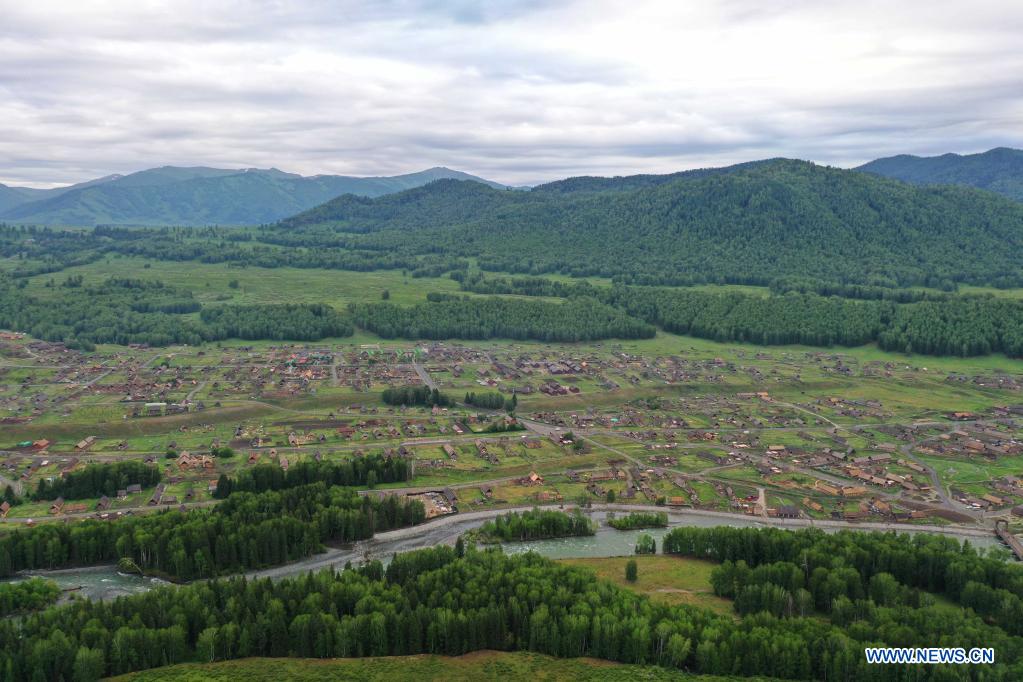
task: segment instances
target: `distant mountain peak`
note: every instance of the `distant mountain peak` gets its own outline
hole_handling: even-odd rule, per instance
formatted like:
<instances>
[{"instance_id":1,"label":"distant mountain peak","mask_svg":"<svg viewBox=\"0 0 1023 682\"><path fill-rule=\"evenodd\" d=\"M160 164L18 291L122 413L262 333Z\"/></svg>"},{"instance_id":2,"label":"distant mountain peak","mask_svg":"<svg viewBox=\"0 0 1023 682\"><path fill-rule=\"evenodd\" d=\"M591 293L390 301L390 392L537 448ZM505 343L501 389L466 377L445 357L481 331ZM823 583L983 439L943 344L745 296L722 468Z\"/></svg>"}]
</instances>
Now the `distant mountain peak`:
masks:
<instances>
[{"instance_id":1,"label":"distant mountain peak","mask_svg":"<svg viewBox=\"0 0 1023 682\"><path fill-rule=\"evenodd\" d=\"M54 190L39 190L3 187L0 191L0 220L26 223L80 225L112 224L155 225L256 224L276 221L345 194L373 197L418 187L440 179L470 180L499 188L503 186L469 174L439 166L413 173L387 177L356 177L325 174L305 177L275 167L222 169L203 166L182 166L164 165L124 175L117 174Z\"/></svg>"},{"instance_id":2,"label":"distant mountain peak","mask_svg":"<svg viewBox=\"0 0 1023 682\"><path fill-rule=\"evenodd\" d=\"M1007 147L997 147L984 152L969 154L948 153L937 156L926 157L904 154L875 160L861 166L856 170L901 180L915 184L946 184L968 186L988 190L1018 201L1023 201L1023 151Z\"/></svg>"}]
</instances>

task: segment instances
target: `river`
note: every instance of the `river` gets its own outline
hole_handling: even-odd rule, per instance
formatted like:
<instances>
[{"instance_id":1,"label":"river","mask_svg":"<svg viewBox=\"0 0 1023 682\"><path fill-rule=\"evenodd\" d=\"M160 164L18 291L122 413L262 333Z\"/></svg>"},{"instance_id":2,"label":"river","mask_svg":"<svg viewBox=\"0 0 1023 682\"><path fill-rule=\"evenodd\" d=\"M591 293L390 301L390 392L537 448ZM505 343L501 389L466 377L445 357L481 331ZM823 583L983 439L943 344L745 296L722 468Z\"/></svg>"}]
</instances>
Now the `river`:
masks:
<instances>
[{"instance_id":1,"label":"river","mask_svg":"<svg viewBox=\"0 0 1023 682\"><path fill-rule=\"evenodd\" d=\"M75 594L95 599L108 599L142 593L160 585L169 584L159 579L119 573L114 566L105 566L49 571L28 572L12 580L13 582L37 576L52 580L69 596Z\"/></svg>"},{"instance_id":2,"label":"river","mask_svg":"<svg viewBox=\"0 0 1023 682\"><path fill-rule=\"evenodd\" d=\"M508 510L491 510L441 518L420 526L381 533L375 537L348 547L330 548L325 552L287 565L245 573L248 578L279 578L325 568L341 569L348 560L355 564L368 559L378 559L386 563L393 554L445 544L453 544L459 535L482 524L486 520ZM617 531L605 525L606 511L597 509L589 515L601 524L595 536L564 538L503 544L504 551L512 555L532 551L553 559L632 555L638 534L646 532L656 538L659 550L662 538L669 529L652 529L645 531ZM63 589L76 589L77 594L96 599L107 599L143 592L166 583L161 580L119 573L114 566L100 566L91 568L35 572L31 574L54 579ZM790 525L771 520L728 514L687 512L669 512L670 526L710 527L724 525L735 527L765 527L769 525ZM1001 542L991 533L983 534L973 530L943 528L942 532L970 541L976 547L997 547ZM844 528L877 531L877 527L861 527L817 522L828 533ZM930 532L911 526L894 526L898 532ZM617 513L622 514L626 511L618 508Z\"/></svg>"}]
</instances>

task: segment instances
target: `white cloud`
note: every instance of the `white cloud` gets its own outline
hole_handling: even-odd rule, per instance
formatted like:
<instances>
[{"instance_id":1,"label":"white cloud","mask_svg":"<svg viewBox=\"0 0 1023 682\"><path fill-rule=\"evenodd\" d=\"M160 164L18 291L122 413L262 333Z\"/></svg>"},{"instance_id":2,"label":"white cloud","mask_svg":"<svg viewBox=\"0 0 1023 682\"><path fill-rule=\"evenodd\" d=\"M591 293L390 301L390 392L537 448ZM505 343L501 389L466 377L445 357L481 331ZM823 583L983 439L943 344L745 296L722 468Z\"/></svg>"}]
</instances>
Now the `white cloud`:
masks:
<instances>
[{"instance_id":1,"label":"white cloud","mask_svg":"<svg viewBox=\"0 0 1023 682\"><path fill-rule=\"evenodd\" d=\"M908 0L899 3L857 0L763 2L740 0L695 3L645 0L568 2L457 2L410 0L389 2L153 1L0 1L0 183L46 186L165 164L278 167L299 173L391 174L444 164L510 183L530 183L569 175L668 171L775 156L792 156L845 166L886 154L982 150L995 145L1023 146L1023 4L976 0L964 14L961 2Z\"/></svg>"}]
</instances>

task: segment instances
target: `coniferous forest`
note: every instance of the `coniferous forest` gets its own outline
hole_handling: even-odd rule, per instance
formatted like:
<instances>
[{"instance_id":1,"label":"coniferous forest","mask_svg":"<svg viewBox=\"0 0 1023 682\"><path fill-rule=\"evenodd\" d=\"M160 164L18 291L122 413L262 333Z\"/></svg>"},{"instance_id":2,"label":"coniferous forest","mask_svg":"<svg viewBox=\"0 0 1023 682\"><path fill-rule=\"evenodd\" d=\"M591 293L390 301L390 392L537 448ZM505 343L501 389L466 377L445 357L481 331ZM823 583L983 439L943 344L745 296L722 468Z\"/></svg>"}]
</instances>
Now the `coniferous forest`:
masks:
<instances>
[{"instance_id":1,"label":"coniferous forest","mask_svg":"<svg viewBox=\"0 0 1023 682\"><path fill-rule=\"evenodd\" d=\"M530 553L509 558L498 551L459 550L443 547L397 555L385 569L378 561L338 573L323 572L285 580L220 581L165 588L111 602L78 602L44 615L0 623L0 670L6 679L89 679L196 659L211 661L250 656L352 657L426 653L457 655L481 649L528 650L563 657L589 656L630 663L651 663L706 674L828 680L903 680L908 670L902 666L868 666L863 655L864 646L985 646L998 651L995 665L957 667L954 679L1014 680L1022 673L1023 642L1009 613L953 609L936 604L926 589L971 606L981 602L972 585L1004 575L1004 595L1015 594L1014 577L996 561L984 559L971 550L939 538L868 534L685 528L668 534L667 552L722 558L713 576L715 591L735 595L736 619L688 606L667 606L600 580L585 570L563 566ZM945 680L951 670L943 666L911 667L914 680Z\"/></svg>"},{"instance_id":2,"label":"coniferous forest","mask_svg":"<svg viewBox=\"0 0 1023 682\"><path fill-rule=\"evenodd\" d=\"M0 536L0 577L7 577L18 571L82 566L130 559L141 570L185 581L286 563L320 552L326 542L344 543L372 537L374 532L414 525L426 519L422 503L390 495L382 499L359 495L355 488L330 486L321 481L292 487L271 488L261 492L236 491L213 508L194 508L187 511L171 510L151 515L124 517L113 521L85 520L72 524L46 524L14 530ZM262 487L243 478L239 487Z\"/></svg>"},{"instance_id":3,"label":"coniferous forest","mask_svg":"<svg viewBox=\"0 0 1023 682\"><path fill-rule=\"evenodd\" d=\"M85 467L53 480L41 479L32 497L37 500L51 500L61 497L72 500L103 496L111 496L133 484L150 487L160 482L161 476L160 470L139 461L124 461L110 464L90 464Z\"/></svg>"}]
</instances>

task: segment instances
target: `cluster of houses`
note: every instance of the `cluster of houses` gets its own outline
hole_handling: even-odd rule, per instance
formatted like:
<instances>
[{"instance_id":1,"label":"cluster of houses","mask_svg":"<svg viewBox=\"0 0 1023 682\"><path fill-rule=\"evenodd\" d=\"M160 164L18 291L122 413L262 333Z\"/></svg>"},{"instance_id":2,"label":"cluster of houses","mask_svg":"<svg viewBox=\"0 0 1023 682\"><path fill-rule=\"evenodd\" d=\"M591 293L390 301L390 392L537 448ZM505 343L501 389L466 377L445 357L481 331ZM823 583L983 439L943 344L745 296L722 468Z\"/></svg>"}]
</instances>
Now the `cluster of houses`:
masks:
<instances>
[{"instance_id":1,"label":"cluster of houses","mask_svg":"<svg viewBox=\"0 0 1023 682\"><path fill-rule=\"evenodd\" d=\"M923 455L969 458L982 457L994 460L999 457L1023 454L1023 440L1019 439L1012 433L979 423L975 423L942 434L916 446L915 451Z\"/></svg>"},{"instance_id":2,"label":"cluster of houses","mask_svg":"<svg viewBox=\"0 0 1023 682\"><path fill-rule=\"evenodd\" d=\"M865 483L883 488L898 487L910 493L929 492L931 488L925 469L915 462L904 459L895 460L890 453L879 453L864 456L851 458L842 468L843 473L847 476ZM902 467L911 469L914 473L908 474L894 473L889 467L896 463Z\"/></svg>"},{"instance_id":3,"label":"cluster of houses","mask_svg":"<svg viewBox=\"0 0 1023 682\"><path fill-rule=\"evenodd\" d=\"M477 457L493 465L499 464L499 458L492 452L488 443L480 439L475 439L474 444Z\"/></svg>"}]
</instances>

